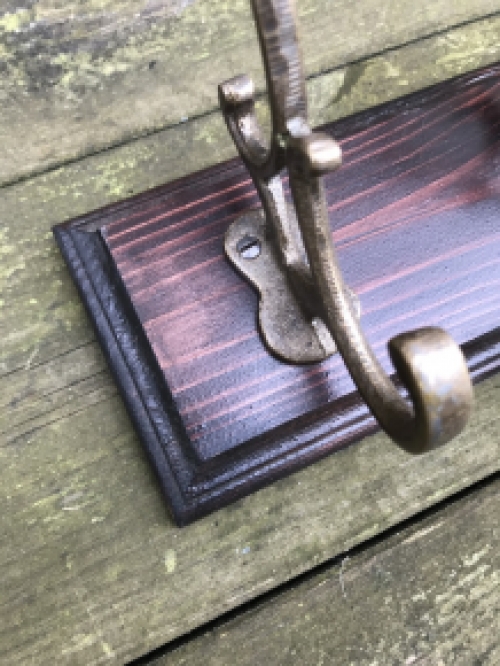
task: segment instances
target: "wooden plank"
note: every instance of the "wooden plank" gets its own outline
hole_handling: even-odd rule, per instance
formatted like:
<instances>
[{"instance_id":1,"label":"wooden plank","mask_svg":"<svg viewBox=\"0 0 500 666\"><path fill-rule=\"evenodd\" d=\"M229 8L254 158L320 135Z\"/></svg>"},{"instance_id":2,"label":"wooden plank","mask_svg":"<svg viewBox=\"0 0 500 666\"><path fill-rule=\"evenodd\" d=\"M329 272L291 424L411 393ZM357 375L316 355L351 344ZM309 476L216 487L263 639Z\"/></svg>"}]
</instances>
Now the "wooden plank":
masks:
<instances>
[{"instance_id":1,"label":"wooden plank","mask_svg":"<svg viewBox=\"0 0 500 666\"><path fill-rule=\"evenodd\" d=\"M139 4L134 0L90 2L49 0L7 0L0 11L1 103L0 114L0 138L3 148L0 158L0 182L4 183L151 132L212 111L216 106L216 86L220 81L245 71L256 77L260 90L262 81L260 62L248 0L161 0ZM408 0L391 0L380 5L378 0L349 1L303 0L298 3L307 75L314 76L499 11L499 0L461 0L453 3L415 2ZM331 102L346 93L363 71L357 67L335 74L336 88L330 96ZM449 41L445 58L457 56L457 45ZM487 37L477 45L484 54L488 51ZM324 108L324 98L316 108Z\"/></svg>"},{"instance_id":2,"label":"wooden plank","mask_svg":"<svg viewBox=\"0 0 500 666\"><path fill-rule=\"evenodd\" d=\"M258 203L249 175L239 162L233 161L56 227L57 236L138 430L156 468L177 521L183 524L374 431L374 421L359 396L339 355L307 367L282 363L265 349L257 328L257 295L229 264L223 253L224 235L229 225ZM500 296L500 228L494 206L500 187L500 169L496 163L500 99L500 70L498 66L470 74L326 127L326 131L339 139L344 153L344 168L324 179L332 232L345 278L361 299L363 328L388 373L394 372L386 350L387 340L405 331L431 325L445 327L459 344L466 344L472 378L478 379L500 367ZM124 282L126 294L115 288L116 281ZM173 402L163 399L165 386Z\"/></svg>"},{"instance_id":3,"label":"wooden plank","mask_svg":"<svg viewBox=\"0 0 500 666\"><path fill-rule=\"evenodd\" d=\"M3 475L0 496L0 560L2 564L2 593L0 600L0 661L22 663L121 663L146 652L331 557L498 469L500 423L498 413L500 382L493 378L478 388L478 409L468 434L440 453L421 460L407 459L380 435L180 532L169 523L158 488L103 363L88 322L52 238L51 225L228 157L225 129L218 116L212 115L0 190L0 418L0 456ZM367 92L372 71L381 100L407 87L401 71L383 87L381 75L398 62L415 62L409 85L418 87L447 72L454 73L488 58L480 37L469 27L370 61L361 80ZM353 105L362 103L363 88L354 89ZM498 41L492 20L491 43ZM458 59L444 60L454 52Z\"/></svg>"},{"instance_id":4,"label":"wooden plank","mask_svg":"<svg viewBox=\"0 0 500 666\"><path fill-rule=\"evenodd\" d=\"M120 400L109 392L112 381L105 375L99 385L77 392L73 401L35 423L22 423L12 438L4 431L0 447L2 490L0 497L0 561L2 568L2 594L0 598L0 662L22 664L34 663L87 664L123 663L158 647L275 586L344 551L498 469L500 456L499 376L495 376L477 387L477 409L467 433L442 450L418 459L405 455L379 434L180 531L168 519L161 494L138 441L134 437ZM54 371L64 376L75 359L60 359L56 367L47 364L37 367L38 383ZM54 401L71 401L62 390ZM41 393L37 397L39 403L51 398Z\"/></svg>"},{"instance_id":5,"label":"wooden plank","mask_svg":"<svg viewBox=\"0 0 500 666\"><path fill-rule=\"evenodd\" d=\"M316 666L320 664L350 664L358 666L444 665L467 666L473 664L496 666L500 660L500 484L498 479L493 483L375 546L344 559L306 581L223 624L168 654L150 661L151 666L253 666L257 664Z\"/></svg>"},{"instance_id":6,"label":"wooden plank","mask_svg":"<svg viewBox=\"0 0 500 666\"><path fill-rule=\"evenodd\" d=\"M55 170L37 178L0 190L0 253L0 375L49 359L60 353L67 352L92 339L92 334L61 261L50 230L53 225L152 187L156 186L233 156L234 150L219 112ZM362 76L345 91L338 104L325 104L331 90L335 90L334 73L314 79L314 94L322 95L324 112L315 122L333 120L338 109L343 114L360 110L486 63L489 59L500 58L498 39L500 17L457 30L364 62Z\"/></svg>"}]
</instances>

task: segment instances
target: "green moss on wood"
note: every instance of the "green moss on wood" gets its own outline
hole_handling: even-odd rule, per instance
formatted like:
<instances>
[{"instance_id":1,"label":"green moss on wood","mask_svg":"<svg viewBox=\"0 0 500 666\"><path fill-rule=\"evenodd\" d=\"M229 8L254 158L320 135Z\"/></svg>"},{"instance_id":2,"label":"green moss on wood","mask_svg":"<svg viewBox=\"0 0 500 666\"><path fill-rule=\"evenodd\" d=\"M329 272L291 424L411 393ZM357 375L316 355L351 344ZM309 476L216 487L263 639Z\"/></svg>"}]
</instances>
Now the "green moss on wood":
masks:
<instances>
[{"instance_id":1,"label":"green moss on wood","mask_svg":"<svg viewBox=\"0 0 500 666\"><path fill-rule=\"evenodd\" d=\"M0 11L0 138L3 148L0 158L0 182L9 182L130 139L213 111L217 107L216 90L220 81L247 70L262 88L262 69L248 0L191 0L159 0L153 3L93 1L24 0L20 3L6 2ZM311 77L468 22L499 10L496 0L463 0L454 3L414 2L407 0L391 0L382 5L374 0L353 3L348 0L332 3L328 0L303 0L298 3L307 74ZM489 48L487 35L482 53Z\"/></svg>"}]
</instances>

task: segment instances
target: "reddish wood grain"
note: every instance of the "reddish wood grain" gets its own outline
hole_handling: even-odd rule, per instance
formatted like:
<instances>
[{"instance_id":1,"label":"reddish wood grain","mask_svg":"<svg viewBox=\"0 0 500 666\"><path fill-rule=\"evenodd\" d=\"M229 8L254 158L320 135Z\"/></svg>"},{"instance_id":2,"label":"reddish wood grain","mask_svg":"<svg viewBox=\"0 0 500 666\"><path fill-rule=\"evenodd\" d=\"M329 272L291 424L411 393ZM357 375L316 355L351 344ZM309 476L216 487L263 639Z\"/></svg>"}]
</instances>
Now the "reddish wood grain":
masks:
<instances>
[{"instance_id":1,"label":"reddish wood grain","mask_svg":"<svg viewBox=\"0 0 500 666\"><path fill-rule=\"evenodd\" d=\"M325 128L343 145L344 167L326 179L332 232L346 280L361 298L362 325L388 372L392 372L385 345L388 339L399 332L424 325L438 325L447 329L461 344L500 326L500 69L493 68L479 76L437 88L425 94L360 115ZM223 236L228 225L240 214L258 203L253 186L237 161L143 198L135 205L119 206L107 212L107 225L101 230L136 312L144 327L196 453L205 461L282 425L310 414L353 392L354 386L339 357L306 368L287 365L271 356L261 341L256 324L257 296L227 262L223 254Z\"/></svg>"}]
</instances>

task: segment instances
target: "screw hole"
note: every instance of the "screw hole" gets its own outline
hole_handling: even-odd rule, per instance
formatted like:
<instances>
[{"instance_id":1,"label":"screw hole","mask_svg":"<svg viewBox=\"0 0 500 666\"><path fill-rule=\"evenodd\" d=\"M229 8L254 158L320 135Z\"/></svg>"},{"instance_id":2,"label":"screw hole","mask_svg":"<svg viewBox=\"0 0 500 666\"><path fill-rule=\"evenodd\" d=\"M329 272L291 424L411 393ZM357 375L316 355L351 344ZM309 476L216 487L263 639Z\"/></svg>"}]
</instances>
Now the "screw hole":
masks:
<instances>
[{"instance_id":1,"label":"screw hole","mask_svg":"<svg viewBox=\"0 0 500 666\"><path fill-rule=\"evenodd\" d=\"M259 239L253 236L247 235L240 239L237 243L236 248L240 256L245 259L255 259L260 255L261 251L261 243Z\"/></svg>"}]
</instances>

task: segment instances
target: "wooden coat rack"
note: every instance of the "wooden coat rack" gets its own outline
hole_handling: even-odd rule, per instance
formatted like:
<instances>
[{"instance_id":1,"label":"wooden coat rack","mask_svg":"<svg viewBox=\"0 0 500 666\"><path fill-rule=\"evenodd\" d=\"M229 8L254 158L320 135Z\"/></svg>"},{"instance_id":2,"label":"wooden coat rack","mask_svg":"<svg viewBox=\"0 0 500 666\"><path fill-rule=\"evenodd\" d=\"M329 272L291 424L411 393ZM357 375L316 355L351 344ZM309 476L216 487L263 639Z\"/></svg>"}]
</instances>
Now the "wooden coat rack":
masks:
<instances>
[{"instance_id":1,"label":"wooden coat rack","mask_svg":"<svg viewBox=\"0 0 500 666\"><path fill-rule=\"evenodd\" d=\"M151 458L176 521L183 525L376 431L377 425L338 353L316 364L288 364L270 352L258 329L258 294L234 269L224 254L224 238L229 225L260 203L251 177L239 158L55 227L55 235L92 321L133 422ZM321 128L327 137L334 137L343 150L343 167L323 177L331 232L345 279L361 302L361 324L386 373L394 373L385 345L388 339L406 330L432 325L445 327L464 351L470 375L475 382L498 370L500 361L500 66L489 67ZM283 192L290 205L291 198L286 178Z\"/></svg>"}]
</instances>

